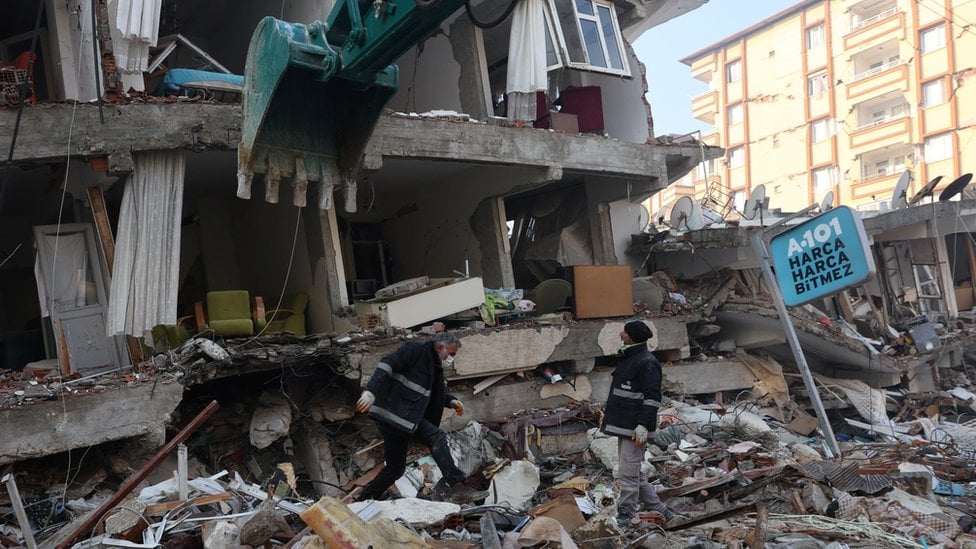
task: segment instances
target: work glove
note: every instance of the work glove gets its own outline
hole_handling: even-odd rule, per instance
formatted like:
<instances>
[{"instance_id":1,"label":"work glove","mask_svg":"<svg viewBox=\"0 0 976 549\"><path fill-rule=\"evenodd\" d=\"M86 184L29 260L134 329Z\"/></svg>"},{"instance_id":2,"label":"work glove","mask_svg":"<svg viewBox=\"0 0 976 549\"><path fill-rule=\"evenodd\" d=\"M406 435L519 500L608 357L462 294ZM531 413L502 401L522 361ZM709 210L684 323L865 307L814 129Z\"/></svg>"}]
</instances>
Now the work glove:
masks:
<instances>
[{"instance_id":1,"label":"work glove","mask_svg":"<svg viewBox=\"0 0 976 549\"><path fill-rule=\"evenodd\" d=\"M464 408L463 403L459 400L455 399L450 402L449 405L450 408L454 409L458 416L463 416Z\"/></svg>"},{"instance_id":2,"label":"work glove","mask_svg":"<svg viewBox=\"0 0 976 549\"><path fill-rule=\"evenodd\" d=\"M638 425L635 429L632 439L638 447L643 448L646 443L648 435L648 429L642 425Z\"/></svg>"},{"instance_id":3,"label":"work glove","mask_svg":"<svg viewBox=\"0 0 976 549\"><path fill-rule=\"evenodd\" d=\"M356 407L359 412L364 414L368 412L375 401L375 396L369 390L364 390L361 395L359 399L356 403Z\"/></svg>"}]
</instances>

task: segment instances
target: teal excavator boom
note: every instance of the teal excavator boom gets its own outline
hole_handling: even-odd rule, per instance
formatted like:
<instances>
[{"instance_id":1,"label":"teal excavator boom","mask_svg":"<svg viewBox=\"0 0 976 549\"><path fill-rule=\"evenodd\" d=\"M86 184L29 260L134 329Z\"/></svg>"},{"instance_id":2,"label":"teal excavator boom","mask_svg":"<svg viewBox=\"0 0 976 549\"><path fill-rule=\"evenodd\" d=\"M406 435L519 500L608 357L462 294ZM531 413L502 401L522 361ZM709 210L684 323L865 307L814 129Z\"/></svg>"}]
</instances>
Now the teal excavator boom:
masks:
<instances>
[{"instance_id":1,"label":"teal excavator boom","mask_svg":"<svg viewBox=\"0 0 976 549\"><path fill-rule=\"evenodd\" d=\"M264 173L266 201L277 202L281 179L291 178L295 205L304 206L308 182L320 182L319 208L330 209L335 186L345 187L345 210L355 212L355 174L368 140L386 103L398 89L398 67L390 64L464 5L465 0L339 0L325 23L319 21L306 25L265 17L253 33L247 54L243 95L242 141L238 150L238 197L250 198L253 174Z\"/></svg>"}]
</instances>

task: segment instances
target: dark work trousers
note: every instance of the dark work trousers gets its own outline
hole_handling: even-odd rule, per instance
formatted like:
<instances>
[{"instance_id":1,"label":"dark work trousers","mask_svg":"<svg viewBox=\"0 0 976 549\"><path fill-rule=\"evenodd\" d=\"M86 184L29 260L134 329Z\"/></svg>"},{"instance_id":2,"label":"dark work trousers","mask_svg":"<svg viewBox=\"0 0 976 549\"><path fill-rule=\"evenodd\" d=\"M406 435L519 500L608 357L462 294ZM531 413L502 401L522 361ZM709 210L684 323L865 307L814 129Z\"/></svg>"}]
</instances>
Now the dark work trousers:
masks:
<instances>
[{"instance_id":1,"label":"dark work trousers","mask_svg":"<svg viewBox=\"0 0 976 549\"><path fill-rule=\"evenodd\" d=\"M408 445L412 438L428 447L446 482L450 485L463 481L466 476L455 464L452 458L445 433L426 419L419 423L417 430L411 435L391 427L381 421L375 421L384 441L385 466L372 481L365 486L359 497L360 500L375 499L383 494L405 472Z\"/></svg>"}]
</instances>

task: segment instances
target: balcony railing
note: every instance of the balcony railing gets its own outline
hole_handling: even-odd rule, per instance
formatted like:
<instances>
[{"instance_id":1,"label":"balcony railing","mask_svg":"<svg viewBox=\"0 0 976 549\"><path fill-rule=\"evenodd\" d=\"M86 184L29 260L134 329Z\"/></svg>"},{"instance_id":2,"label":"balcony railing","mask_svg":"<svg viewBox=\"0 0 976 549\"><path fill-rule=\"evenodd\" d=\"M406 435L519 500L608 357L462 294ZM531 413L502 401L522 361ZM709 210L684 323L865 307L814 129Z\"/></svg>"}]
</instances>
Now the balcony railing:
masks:
<instances>
[{"instance_id":1,"label":"balcony railing","mask_svg":"<svg viewBox=\"0 0 976 549\"><path fill-rule=\"evenodd\" d=\"M898 12L899 8L895 6L867 18L861 20L851 25L851 32L852 32L871 25Z\"/></svg>"},{"instance_id":2,"label":"balcony railing","mask_svg":"<svg viewBox=\"0 0 976 549\"><path fill-rule=\"evenodd\" d=\"M888 115L881 119L875 120L856 127L854 131L859 131L879 126L887 123L893 121L898 120L904 118L908 116L907 107L906 111L899 114Z\"/></svg>"},{"instance_id":3,"label":"balcony railing","mask_svg":"<svg viewBox=\"0 0 976 549\"><path fill-rule=\"evenodd\" d=\"M896 59L887 62L879 66L873 67L865 71L858 73L853 76L852 82L856 82L864 79L904 63L901 59Z\"/></svg>"},{"instance_id":4,"label":"balcony railing","mask_svg":"<svg viewBox=\"0 0 976 549\"><path fill-rule=\"evenodd\" d=\"M880 173L866 174L862 175L861 182L867 182L894 176L894 175L899 174L905 170L905 164L896 165L880 171Z\"/></svg>"}]
</instances>

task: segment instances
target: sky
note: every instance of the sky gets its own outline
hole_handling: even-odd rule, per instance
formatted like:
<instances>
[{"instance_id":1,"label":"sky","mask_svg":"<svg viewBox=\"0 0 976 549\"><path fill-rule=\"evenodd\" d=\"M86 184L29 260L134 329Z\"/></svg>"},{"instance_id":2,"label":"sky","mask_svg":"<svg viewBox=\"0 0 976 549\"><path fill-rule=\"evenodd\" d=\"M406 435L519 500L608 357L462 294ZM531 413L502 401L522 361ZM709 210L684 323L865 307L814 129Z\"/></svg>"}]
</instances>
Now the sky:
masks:
<instances>
[{"instance_id":1,"label":"sky","mask_svg":"<svg viewBox=\"0 0 976 549\"><path fill-rule=\"evenodd\" d=\"M711 0L701 7L647 31L634 43L636 54L646 68L655 135L691 133L699 129L706 133L713 128L693 118L691 112L691 100L694 96L707 90L707 84L692 78L690 68L678 60L753 25L800 2L800 0Z\"/></svg>"}]
</instances>

